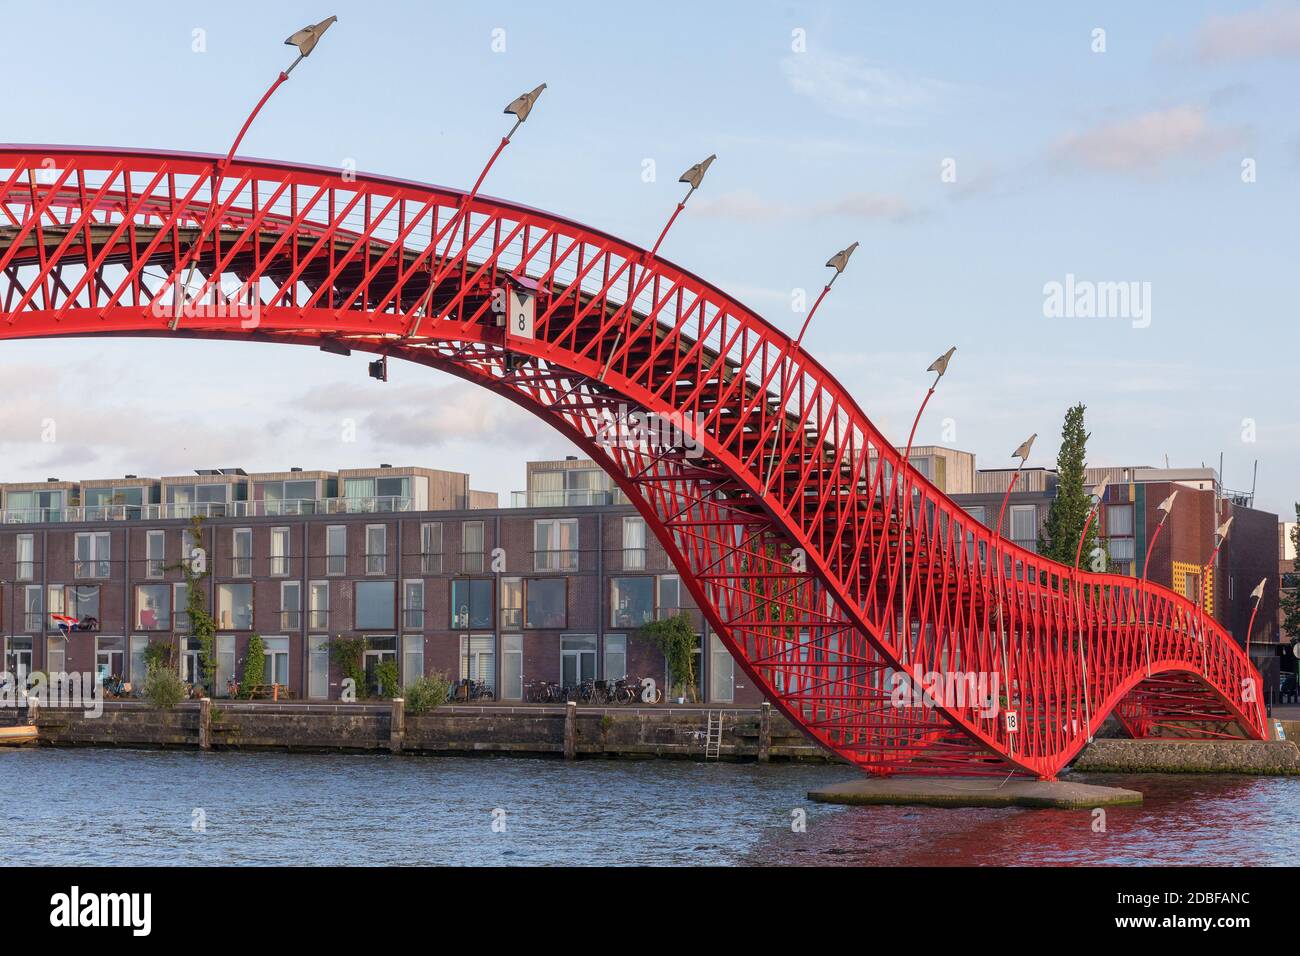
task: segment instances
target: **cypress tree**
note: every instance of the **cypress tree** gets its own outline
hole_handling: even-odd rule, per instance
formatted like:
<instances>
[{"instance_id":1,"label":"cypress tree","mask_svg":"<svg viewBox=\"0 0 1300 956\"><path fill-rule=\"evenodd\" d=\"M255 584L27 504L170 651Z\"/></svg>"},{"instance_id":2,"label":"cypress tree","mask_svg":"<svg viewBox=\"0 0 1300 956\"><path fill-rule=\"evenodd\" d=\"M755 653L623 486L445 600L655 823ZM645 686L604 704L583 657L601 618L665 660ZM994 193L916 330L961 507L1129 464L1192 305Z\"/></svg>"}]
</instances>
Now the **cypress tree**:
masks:
<instances>
[{"instance_id":1,"label":"cypress tree","mask_svg":"<svg viewBox=\"0 0 1300 956\"><path fill-rule=\"evenodd\" d=\"M1085 462L1088 434L1084 429L1085 404L1079 403L1066 412L1057 462L1058 482L1057 491L1038 541L1038 549L1041 554L1064 564L1073 565L1079 539L1092 506L1092 499L1085 489ZM1094 519L1083 547L1082 565L1086 568L1091 554L1098 544L1097 524Z\"/></svg>"}]
</instances>

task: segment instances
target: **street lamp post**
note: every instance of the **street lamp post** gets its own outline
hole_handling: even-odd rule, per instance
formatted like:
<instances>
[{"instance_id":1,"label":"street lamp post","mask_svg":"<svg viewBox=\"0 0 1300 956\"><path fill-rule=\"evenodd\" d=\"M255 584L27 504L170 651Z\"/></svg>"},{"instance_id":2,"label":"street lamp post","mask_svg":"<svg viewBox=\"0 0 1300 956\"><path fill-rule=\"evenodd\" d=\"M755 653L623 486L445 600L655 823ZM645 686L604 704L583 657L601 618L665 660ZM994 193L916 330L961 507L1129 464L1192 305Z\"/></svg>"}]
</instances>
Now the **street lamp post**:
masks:
<instances>
[{"instance_id":1,"label":"street lamp post","mask_svg":"<svg viewBox=\"0 0 1300 956\"><path fill-rule=\"evenodd\" d=\"M902 478L903 492L901 499L903 506L900 526L899 549L901 569L903 604L903 633L907 635L908 642L903 645L903 661L906 662L908 649L910 644L909 595L906 552L908 526L911 509L911 485L908 477ZM953 346L928 366L926 370L936 372L936 377L926 393L915 417L905 448L900 470L906 476L910 463L910 453L919 421L928 402L945 372L957 346Z\"/></svg>"},{"instance_id":2,"label":"street lamp post","mask_svg":"<svg viewBox=\"0 0 1300 956\"><path fill-rule=\"evenodd\" d=\"M1002 569L1001 543L1004 537L1002 531L1002 522L1010 496L1031 451L1037 434L1034 433L1012 452L1012 457L1019 457L1020 461L1004 494L999 511L995 534L997 545L991 557L997 562L998 573L996 577L998 583L997 592L997 623L1003 670L1003 677L1009 716L1012 703L1012 689L1009 678L1009 669L1006 637L1003 618L1004 575L1000 573ZM1008 718L1007 731L1009 752L1015 753L1014 740L1011 736L1010 722Z\"/></svg>"},{"instance_id":3,"label":"street lamp post","mask_svg":"<svg viewBox=\"0 0 1300 956\"><path fill-rule=\"evenodd\" d=\"M1228 535L1234 516L1230 516L1215 529L1215 542L1211 555L1201 571L1196 599L1197 615L1197 637L1201 647L1203 666L1207 652L1204 639L1204 614L1208 581L1208 576L1215 563L1219 552Z\"/></svg>"},{"instance_id":4,"label":"street lamp post","mask_svg":"<svg viewBox=\"0 0 1300 956\"><path fill-rule=\"evenodd\" d=\"M422 320L427 313L434 291L451 268L448 257L457 229L469 212L470 206L497 159L511 141L514 134L525 121L548 84L542 83L532 90L517 97L504 108L503 113L515 116L515 123L502 138L486 162L471 189L458 204L456 213L444 228L447 240L439 259L430 261L431 280L414 313L414 317L406 334L409 338L417 334Z\"/></svg>"},{"instance_id":5,"label":"street lamp post","mask_svg":"<svg viewBox=\"0 0 1300 956\"><path fill-rule=\"evenodd\" d=\"M1012 453L1012 457L1018 457L1020 460L1001 502L996 527L996 533L998 537L1002 537L1002 523L1009 500L1023 468L1027 461L1037 436L1035 432L1027 439Z\"/></svg>"},{"instance_id":6,"label":"street lamp post","mask_svg":"<svg viewBox=\"0 0 1300 956\"><path fill-rule=\"evenodd\" d=\"M1255 602L1252 611L1244 641L1244 648L1249 656L1249 646L1255 620L1263 597L1267 582L1267 578L1261 580L1251 594Z\"/></svg>"},{"instance_id":7,"label":"street lamp post","mask_svg":"<svg viewBox=\"0 0 1300 956\"><path fill-rule=\"evenodd\" d=\"M785 396L790 384L790 369L787 362L790 355L800 349L802 339L819 307L831 289L835 281L844 270L859 243L855 241L847 247L834 254L826 263L826 267L834 269L834 273L818 296L803 323L797 337L783 346L779 362L782 370L780 388L778 394L778 414L784 415ZM768 495L779 449L774 445L771 459L767 464L763 487L763 496Z\"/></svg>"},{"instance_id":8,"label":"street lamp post","mask_svg":"<svg viewBox=\"0 0 1300 956\"><path fill-rule=\"evenodd\" d=\"M1170 515L1178 490L1176 489L1158 505L1158 509L1161 513L1161 518L1148 544L1141 579L1145 584L1147 578L1149 563L1156 543ZM1145 648L1148 677L1151 673L1151 620L1149 592L1145 591L1143 600L1145 632Z\"/></svg>"},{"instance_id":9,"label":"street lamp post","mask_svg":"<svg viewBox=\"0 0 1300 956\"><path fill-rule=\"evenodd\" d=\"M1092 742L1087 662L1085 651L1084 617L1083 608L1084 598L1082 589L1078 581L1082 549L1093 520L1099 514L1108 484L1108 476L1103 476L1102 480L1093 488L1094 502L1088 513L1076 550L1076 555L1073 568L1074 586L1074 595L1077 611L1077 634L1085 720L1085 731L1088 736L1088 743Z\"/></svg>"},{"instance_id":10,"label":"street lamp post","mask_svg":"<svg viewBox=\"0 0 1300 956\"><path fill-rule=\"evenodd\" d=\"M225 157L215 164L208 211L200 228L199 235L187 254L188 268L184 284L175 294L176 308L168 327L174 331L179 325L183 307L188 299L188 293L203 245L211 228L226 170L249 128L266 103L279 87L288 80L290 74L302 60L309 56L330 26L337 21L337 16L330 16L324 20L301 29L285 40L285 44L297 47L298 55L287 68L280 72L249 114L234 139Z\"/></svg>"},{"instance_id":11,"label":"street lamp post","mask_svg":"<svg viewBox=\"0 0 1300 956\"><path fill-rule=\"evenodd\" d=\"M618 320L624 312L632 309L637 298L648 284L654 274L647 268L646 263L657 255L658 250L689 199L699 188L707 171L716 158L716 154L711 154L703 160L691 166L680 176L678 181L688 185L688 191L674 209L649 253L641 256L642 274L624 303L614 314L611 321ZM616 336L607 358L598 377L599 381L603 382L613 361L621 340L622 334L621 329ZM628 266L631 276L635 279L635 264L629 262Z\"/></svg>"}]
</instances>

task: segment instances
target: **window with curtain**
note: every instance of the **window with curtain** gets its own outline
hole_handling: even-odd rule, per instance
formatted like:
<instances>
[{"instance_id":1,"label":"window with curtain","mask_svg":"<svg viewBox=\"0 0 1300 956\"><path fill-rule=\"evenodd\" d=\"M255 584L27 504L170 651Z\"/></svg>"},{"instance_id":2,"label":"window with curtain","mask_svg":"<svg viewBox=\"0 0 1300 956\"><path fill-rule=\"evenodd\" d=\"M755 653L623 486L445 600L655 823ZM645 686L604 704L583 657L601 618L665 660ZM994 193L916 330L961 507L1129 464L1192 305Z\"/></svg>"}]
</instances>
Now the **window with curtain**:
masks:
<instances>
[{"instance_id":1,"label":"window with curtain","mask_svg":"<svg viewBox=\"0 0 1300 956\"><path fill-rule=\"evenodd\" d=\"M643 518L637 517L624 517L622 526L623 536L623 570L641 570L645 568L646 552L646 526Z\"/></svg>"}]
</instances>

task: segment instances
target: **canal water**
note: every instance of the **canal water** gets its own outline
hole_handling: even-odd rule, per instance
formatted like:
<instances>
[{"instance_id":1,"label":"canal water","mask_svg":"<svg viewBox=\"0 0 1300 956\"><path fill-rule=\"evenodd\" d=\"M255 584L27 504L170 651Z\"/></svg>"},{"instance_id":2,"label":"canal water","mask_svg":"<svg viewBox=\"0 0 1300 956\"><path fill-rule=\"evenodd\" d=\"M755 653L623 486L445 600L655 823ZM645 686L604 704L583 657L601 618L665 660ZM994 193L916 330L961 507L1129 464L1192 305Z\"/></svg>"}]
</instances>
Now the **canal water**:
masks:
<instances>
[{"instance_id":1,"label":"canal water","mask_svg":"<svg viewBox=\"0 0 1300 956\"><path fill-rule=\"evenodd\" d=\"M1300 779L1215 776L1089 775L1078 779L1142 790L1147 800L1141 808L1110 808L1101 833L1091 811L829 807L807 801L807 790L855 776L848 768L820 765L589 761L484 757L462 758L50 749L0 750L0 860L14 864L301 864L346 865L459 864L474 865L619 864L816 865L992 865L1293 864L1300 860ZM994 787L998 780L971 780L971 787Z\"/></svg>"}]
</instances>

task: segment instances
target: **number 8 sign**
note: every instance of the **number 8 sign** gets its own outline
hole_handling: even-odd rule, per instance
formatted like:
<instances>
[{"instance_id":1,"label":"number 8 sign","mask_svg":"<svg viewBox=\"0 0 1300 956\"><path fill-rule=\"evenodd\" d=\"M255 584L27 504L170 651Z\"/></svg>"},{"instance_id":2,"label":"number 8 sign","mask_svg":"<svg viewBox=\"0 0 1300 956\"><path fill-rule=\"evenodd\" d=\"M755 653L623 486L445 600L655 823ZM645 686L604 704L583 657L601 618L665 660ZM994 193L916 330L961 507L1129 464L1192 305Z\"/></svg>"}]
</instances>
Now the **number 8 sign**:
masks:
<instances>
[{"instance_id":1,"label":"number 8 sign","mask_svg":"<svg viewBox=\"0 0 1300 956\"><path fill-rule=\"evenodd\" d=\"M534 328L535 316L535 296L526 290L510 286L508 290L507 303L508 310L507 329L510 336L532 340L535 336Z\"/></svg>"}]
</instances>

